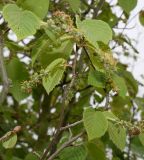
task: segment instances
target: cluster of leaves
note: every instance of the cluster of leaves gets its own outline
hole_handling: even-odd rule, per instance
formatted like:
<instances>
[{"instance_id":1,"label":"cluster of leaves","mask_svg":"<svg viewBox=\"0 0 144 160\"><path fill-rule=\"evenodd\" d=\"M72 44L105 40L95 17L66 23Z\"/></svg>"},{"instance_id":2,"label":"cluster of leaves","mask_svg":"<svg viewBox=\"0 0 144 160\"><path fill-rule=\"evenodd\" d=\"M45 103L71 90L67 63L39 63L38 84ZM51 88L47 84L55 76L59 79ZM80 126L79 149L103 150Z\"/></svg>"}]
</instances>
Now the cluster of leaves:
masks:
<instances>
[{"instance_id":1,"label":"cluster of leaves","mask_svg":"<svg viewBox=\"0 0 144 160\"><path fill-rule=\"evenodd\" d=\"M113 160L120 159L144 158L144 126L143 115L144 102L143 98L137 96L139 86L131 72L127 71L127 65L121 63L119 58L115 59L113 55L115 54L115 44L121 47L123 51L120 53L129 58L132 51L135 55L137 52L130 39L121 33L119 35L112 29L118 25L121 21L126 24L131 12L137 4L137 0L120 0L113 6L103 0L93 1L89 4L87 0L63 0L59 1L41 0L3 0L0 4L0 10L2 22L0 22L0 62L5 62L0 64L1 77L0 81L4 88L1 92L5 92L5 84L3 79L9 79L11 83L7 85L8 91L4 94L6 96L2 104L0 104L0 141L3 146L0 146L0 159L13 160L46 160L68 160L106 160L109 154ZM123 11L123 16L119 17L113 13L112 8L119 6ZM139 14L140 23L144 26L144 15L142 10ZM2 56L5 50L9 51L9 55L5 57ZM136 117L139 112L141 120L139 122ZM132 50L128 51L125 45L126 43ZM16 42L14 39L15 35L17 38ZM13 36L11 40L11 33Z\"/></svg>"}]
</instances>

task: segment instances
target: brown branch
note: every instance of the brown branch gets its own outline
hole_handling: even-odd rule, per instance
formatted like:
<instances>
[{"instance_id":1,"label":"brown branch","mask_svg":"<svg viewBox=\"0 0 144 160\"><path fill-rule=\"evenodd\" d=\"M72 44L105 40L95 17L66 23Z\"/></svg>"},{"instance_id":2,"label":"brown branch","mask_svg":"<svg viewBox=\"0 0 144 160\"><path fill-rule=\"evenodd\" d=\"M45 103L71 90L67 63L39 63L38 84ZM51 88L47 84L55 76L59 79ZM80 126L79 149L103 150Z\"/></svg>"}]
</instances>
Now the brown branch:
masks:
<instances>
[{"instance_id":1,"label":"brown branch","mask_svg":"<svg viewBox=\"0 0 144 160\"><path fill-rule=\"evenodd\" d=\"M65 118L66 119L69 108L68 110L67 105L68 105L66 101L67 101L67 97L73 86L75 81L76 75L76 67L78 52L77 53L78 48L76 46L76 49L74 61L72 67L72 72L73 76L71 81L69 85L65 88L63 97L62 110L61 108L60 118L56 133L55 134L52 140L41 157L41 159L39 160L45 160L43 159L47 158L53 154L56 150L57 145L61 137L62 133L61 126L62 128L65 122ZM67 111L66 109L67 107ZM49 152L49 156L48 154Z\"/></svg>"},{"instance_id":2,"label":"brown branch","mask_svg":"<svg viewBox=\"0 0 144 160\"><path fill-rule=\"evenodd\" d=\"M84 131L82 132L76 136L72 138L61 146L61 147L57 149L57 151L50 156L47 160L52 160L65 148L75 141L84 134Z\"/></svg>"},{"instance_id":3,"label":"brown branch","mask_svg":"<svg viewBox=\"0 0 144 160\"><path fill-rule=\"evenodd\" d=\"M3 35L1 30L0 33L0 72L2 80L3 86L2 92L0 96L0 103L1 105L4 101L8 92L9 86L9 82L7 74L4 63L3 54Z\"/></svg>"},{"instance_id":4,"label":"brown branch","mask_svg":"<svg viewBox=\"0 0 144 160\"><path fill-rule=\"evenodd\" d=\"M83 121L84 120L79 120L81 121L78 121L72 124L70 124L66 126L61 128L60 130L65 130L73 127L77 125L82 123Z\"/></svg>"}]
</instances>

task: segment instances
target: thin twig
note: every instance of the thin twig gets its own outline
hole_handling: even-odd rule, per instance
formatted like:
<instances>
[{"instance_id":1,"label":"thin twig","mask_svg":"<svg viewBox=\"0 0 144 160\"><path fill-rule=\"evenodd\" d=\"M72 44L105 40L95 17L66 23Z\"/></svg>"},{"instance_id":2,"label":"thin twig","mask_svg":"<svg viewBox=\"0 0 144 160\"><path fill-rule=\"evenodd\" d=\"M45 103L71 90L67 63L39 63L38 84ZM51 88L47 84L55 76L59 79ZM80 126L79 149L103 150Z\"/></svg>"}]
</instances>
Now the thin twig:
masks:
<instances>
[{"instance_id":1,"label":"thin twig","mask_svg":"<svg viewBox=\"0 0 144 160\"><path fill-rule=\"evenodd\" d=\"M93 18L95 19L98 15L99 10L100 11L104 4L105 0L100 0L100 1L97 6L94 10Z\"/></svg>"},{"instance_id":2,"label":"thin twig","mask_svg":"<svg viewBox=\"0 0 144 160\"><path fill-rule=\"evenodd\" d=\"M9 82L6 70L4 65L3 52L3 35L1 30L0 33L0 72L2 80L3 86L3 87L0 97L0 103L1 105L4 101L8 92L9 84Z\"/></svg>"},{"instance_id":3,"label":"thin twig","mask_svg":"<svg viewBox=\"0 0 144 160\"><path fill-rule=\"evenodd\" d=\"M72 124L70 124L66 126L61 128L61 130L65 130L73 127L77 125L82 123L83 121L84 120L79 120L81 121L78 121Z\"/></svg>"},{"instance_id":4,"label":"thin twig","mask_svg":"<svg viewBox=\"0 0 144 160\"><path fill-rule=\"evenodd\" d=\"M57 151L50 156L47 160L52 160L65 148L75 141L84 134L84 131L82 132L76 136L72 138L61 146L61 147L57 149Z\"/></svg>"},{"instance_id":5,"label":"thin twig","mask_svg":"<svg viewBox=\"0 0 144 160\"><path fill-rule=\"evenodd\" d=\"M119 35L120 38L122 36L124 32L127 27L133 20L140 12L140 11L144 9L144 7L140 9L130 20L126 22L124 27L123 27L122 31ZM118 44L117 41L114 46L113 45L112 50L116 48Z\"/></svg>"},{"instance_id":6,"label":"thin twig","mask_svg":"<svg viewBox=\"0 0 144 160\"><path fill-rule=\"evenodd\" d=\"M91 64L91 65L95 71L95 66L93 64L93 62L92 62L88 52L86 48L84 46L83 48L84 50Z\"/></svg>"}]
</instances>

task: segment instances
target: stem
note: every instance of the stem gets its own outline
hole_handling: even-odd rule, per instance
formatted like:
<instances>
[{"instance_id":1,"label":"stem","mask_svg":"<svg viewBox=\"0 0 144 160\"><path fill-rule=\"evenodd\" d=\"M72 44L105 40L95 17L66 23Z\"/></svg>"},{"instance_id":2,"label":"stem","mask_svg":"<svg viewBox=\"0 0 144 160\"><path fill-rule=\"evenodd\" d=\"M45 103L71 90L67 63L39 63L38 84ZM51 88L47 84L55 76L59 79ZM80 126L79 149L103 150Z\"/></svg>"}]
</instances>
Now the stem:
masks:
<instances>
[{"instance_id":1,"label":"stem","mask_svg":"<svg viewBox=\"0 0 144 160\"><path fill-rule=\"evenodd\" d=\"M76 47L76 49L74 61L72 67L72 72L73 76L71 81L69 85L68 85L64 91L63 100L62 107L60 115L59 126L58 124L57 130L52 140L46 149L42 156L40 160L45 160L43 159L47 158L53 154L56 150L57 145L61 137L63 130L61 130L61 129L66 121L67 114L69 110L67 102L67 99L70 91L74 84L76 76L76 66L78 53L77 50L78 52L78 47ZM47 154L50 153L49 155Z\"/></svg>"},{"instance_id":2,"label":"stem","mask_svg":"<svg viewBox=\"0 0 144 160\"><path fill-rule=\"evenodd\" d=\"M65 148L75 141L84 134L84 131L82 132L76 136L72 138L61 146L58 150L57 148L57 151L50 156L47 160L52 160Z\"/></svg>"},{"instance_id":3,"label":"stem","mask_svg":"<svg viewBox=\"0 0 144 160\"><path fill-rule=\"evenodd\" d=\"M91 65L95 71L95 67L92 62L88 52L86 48L84 46L83 48L84 50L91 64Z\"/></svg>"},{"instance_id":4,"label":"stem","mask_svg":"<svg viewBox=\"0 0 144 160\"><path fill-rule=\"evenodd\" d=\"M9 82L6 70L4 65L3 52L3 35L1 30L0 33L0 72L2 80L3 86L2 92L0 96L0 103L1 105L4 101L8 92L9 84Z\"/></svg>"},{"instance_id":5,"label":"stem","mask_svg":"<svg viewBox=\"0 0 144 160\"><path fill-rule=\"evenodd\" d=\"M95 19L98 15L99 10L100 11L104 4L105 0L100 0L100 3L99 1L98 5L94 10L93 18Z\"/></svg>"},{"instance_id":6,"label":"stem","mask_svg":"<svg viewBox=\"0 0 144 160\"><path fill-rule=\"evenodd\" d=\"M83 121L84 120L79 120L81 121L78 121L74 123L61 128L61 130L65 130L75 126L82 123Z\"/></svg>"}]
</instances>

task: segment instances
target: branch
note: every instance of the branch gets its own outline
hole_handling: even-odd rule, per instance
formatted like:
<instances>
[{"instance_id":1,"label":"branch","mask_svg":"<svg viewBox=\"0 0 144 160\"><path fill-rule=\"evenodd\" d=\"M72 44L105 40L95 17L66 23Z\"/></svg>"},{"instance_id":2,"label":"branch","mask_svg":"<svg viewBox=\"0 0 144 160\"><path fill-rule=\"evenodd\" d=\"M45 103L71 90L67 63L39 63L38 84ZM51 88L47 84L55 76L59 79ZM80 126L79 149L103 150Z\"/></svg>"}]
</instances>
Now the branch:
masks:
<instances>
[{"instance_id":1,"label":"branch","mask_svg":"<svg viewBox=\"0 0 144 160\"><path fill-rule=\"evenodd\" d=\"M61 128L60 130L65 130L75 126L82 123L83 121L84 120L79 120L81 121L78 121L74 123Z\"/></svg>"},{"instance_id":2,"label":"branch","mask_svg":"<svg viewBox=\"0 0 144 160\"><path fill-rule=\"evenodd\" d=\"M100 1L97 6L94 10L93 18L95 19L98 15L99 10L100 11L104 4L105 0L100 0Z\"/></svg>"},{"instance_id":3,"label":"branch","mask_svg":"<svg viewBox=\"0 0 144 160\"><path fill-rule=\"evenodd\" d=\"M82 132L76 136L72 138L61 146L61 147L57 149L57 151L50 156L47 160L52 160L65 148L75 141L84 134L84 131Z\"/></svg>"},{"instance_id":4,"label":"branch","mask_svg":"<svg viewBox=\"0 0 144 160\"><path fill-rule=\"evenodd\" d=\"M73 76L71 81L69 85L66 88L64 92L63 99L62 109L61 110L59 124L57 130L52 140L46 149L42 156L40 160L43 160L54 153L56 149L56 147L61 137L62 132L61 127L63 127L67 113L65 113L65 110L67 106L66 100L67 102L67 97L73 86L75 81L76 75L76 67L78 52L77 53L78 48L76 46L76 49L74 61L72 67L72 72ZM50 152L50 155L47 154Z\"/></svg>"},{"instance_id":5,"label":"branch","mask_svg":"<svg viewBox=\"0 0 144 160\"><path fill-rule=\"evenodd\" d=\"M3 55L3 35L1 30L0 33L0 72L2 80L3 86L3 87L0 97L0 103L1 105L4 101L8 92L9 85L9 81L8 78L4 64Z\"/></svg>"}]
</instances>

